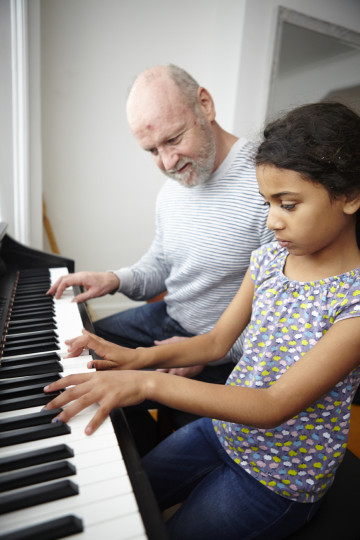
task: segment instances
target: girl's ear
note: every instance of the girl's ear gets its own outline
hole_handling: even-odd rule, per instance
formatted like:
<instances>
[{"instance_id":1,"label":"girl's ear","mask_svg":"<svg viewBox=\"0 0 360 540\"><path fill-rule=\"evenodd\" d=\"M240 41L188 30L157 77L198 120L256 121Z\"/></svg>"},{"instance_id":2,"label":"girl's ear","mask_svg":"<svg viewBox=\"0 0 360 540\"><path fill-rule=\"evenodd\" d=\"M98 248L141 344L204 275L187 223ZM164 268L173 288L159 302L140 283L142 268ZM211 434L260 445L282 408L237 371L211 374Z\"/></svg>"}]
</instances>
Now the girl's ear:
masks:
<instances>
[{"instance_id":1,"label":"girl's ear","mask_svg":"<svg viewBox=\"0 0 360 540\"><path fill-rule=\"evenodd\" d=\"M360 194L356 194L358 195L353 195L348 197L345 201L344 206L344 213L347 214L354 214L359 210L360 206Z\"/></svg>"}]
</instances>

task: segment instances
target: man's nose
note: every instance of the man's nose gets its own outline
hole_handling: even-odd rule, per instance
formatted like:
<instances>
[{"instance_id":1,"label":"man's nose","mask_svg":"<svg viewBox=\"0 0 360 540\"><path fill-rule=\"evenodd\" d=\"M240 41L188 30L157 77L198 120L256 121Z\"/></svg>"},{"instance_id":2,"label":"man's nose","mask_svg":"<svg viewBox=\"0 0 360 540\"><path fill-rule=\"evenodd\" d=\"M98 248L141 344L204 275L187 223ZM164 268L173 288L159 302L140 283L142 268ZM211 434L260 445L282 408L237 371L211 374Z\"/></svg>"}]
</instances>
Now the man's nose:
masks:
<instances>
[{"instance_id":1,"label":"man's nose","mask_svg":"<svg viewBox=\"0 0 360 540\"><path fill-rule=\"evenodd\" d=\"M174 169L179 159L179 157L177 153L173 150L167 149L159 149L159 155L163 169L167 171Z\"/></svg>"}]
</instances>

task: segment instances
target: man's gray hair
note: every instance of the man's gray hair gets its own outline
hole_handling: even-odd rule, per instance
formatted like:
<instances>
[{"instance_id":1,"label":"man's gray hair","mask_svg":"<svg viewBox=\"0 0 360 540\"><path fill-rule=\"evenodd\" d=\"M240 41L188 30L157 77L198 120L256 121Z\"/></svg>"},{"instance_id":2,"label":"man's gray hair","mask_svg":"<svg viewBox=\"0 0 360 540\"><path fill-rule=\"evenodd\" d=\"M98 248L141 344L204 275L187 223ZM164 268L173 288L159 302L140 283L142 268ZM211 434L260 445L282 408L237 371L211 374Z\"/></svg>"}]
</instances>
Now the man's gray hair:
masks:
<instances>
[{"instance_id":1,"label":"man's gray hair","mask_svg":"<svg viewBox=\"0 0 360 540\"><path fill-rule=\"evenodd\" d=\"M167 66L169 75L173 81L181 91L189 105L192 109L197 110L198 108L198 99L197 92L199 85L196 80L183 69L173 64L170 64Z\"/></svg>"}]
</instances>

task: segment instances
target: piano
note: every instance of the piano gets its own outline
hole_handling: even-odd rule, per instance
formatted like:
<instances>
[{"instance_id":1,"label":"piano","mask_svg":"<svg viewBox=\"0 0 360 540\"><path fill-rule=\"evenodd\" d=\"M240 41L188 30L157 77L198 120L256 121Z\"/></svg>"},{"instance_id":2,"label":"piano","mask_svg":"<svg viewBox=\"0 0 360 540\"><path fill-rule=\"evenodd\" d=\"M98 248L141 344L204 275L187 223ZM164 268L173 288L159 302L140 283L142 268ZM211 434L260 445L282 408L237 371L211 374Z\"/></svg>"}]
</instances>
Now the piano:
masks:
<instances>
[{"instance_id":1,"label":"piano","mask_svg":"<svg viewBox=\"0 0 360 540\"><path fill-rule=\"evenodd\" d=\"M64 375L85 371L89 355L67 360L64 340L79 335L83 327L93 332L92 324L85 305L71 302L72 297L80 291L77 287L67 290L59 301L44 294L59 275L74 271L74 260L32 249L17 242L6 234L6 224L0 222L0 397L0 540L46 540L62 538L72 538L82 540L98 540L102 537L117 540L133 539L166 540L168 537L149 483L144 471L122 409L115 409L108 420L90 438L84 434L84 428L97 406L90 407L72 419L69 423L51 422L56 413L42 410L43 405L52 398L42 392L42 388L48 382Z\"/></svg>"}]
</instances>

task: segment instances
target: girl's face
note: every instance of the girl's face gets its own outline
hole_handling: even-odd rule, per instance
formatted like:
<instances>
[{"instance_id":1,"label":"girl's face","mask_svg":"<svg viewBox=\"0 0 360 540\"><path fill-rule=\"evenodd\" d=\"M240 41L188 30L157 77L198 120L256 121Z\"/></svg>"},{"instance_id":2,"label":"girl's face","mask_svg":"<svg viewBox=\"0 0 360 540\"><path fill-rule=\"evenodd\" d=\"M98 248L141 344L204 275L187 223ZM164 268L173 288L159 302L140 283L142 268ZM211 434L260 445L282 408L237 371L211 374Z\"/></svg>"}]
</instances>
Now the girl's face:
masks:
<instances>
[{"instance_id":1,"label":"girl's face","mask_svg":"<svg viewBox=\"0 0 360 540\"><path fill-rule=\"evenodd\" d=\"M348 243L350 230L350 238L354 239L355 215L348 212L348 207L345 196L332 201L327 191L323 186L303 179L300 173L291 170L281 169L268 164L257 166L257 178L260 192L269 208L267 226L274 231L279 244L287 249L290 254L297 255L311 255L318 254L330 248L341 248Z\"/></svg>"}]
</instances>

